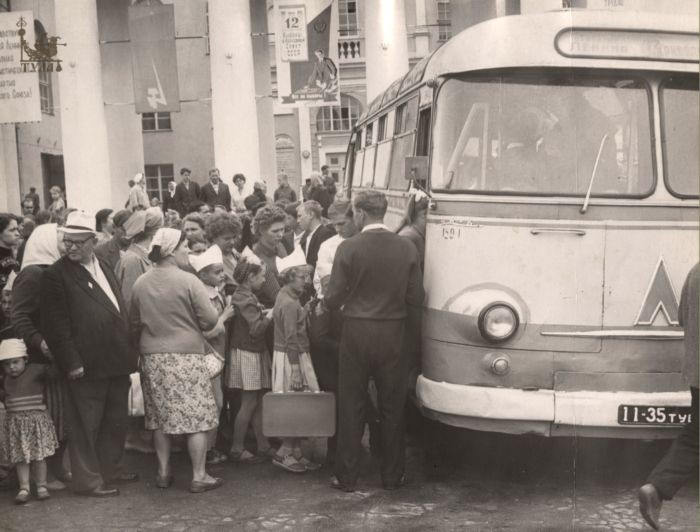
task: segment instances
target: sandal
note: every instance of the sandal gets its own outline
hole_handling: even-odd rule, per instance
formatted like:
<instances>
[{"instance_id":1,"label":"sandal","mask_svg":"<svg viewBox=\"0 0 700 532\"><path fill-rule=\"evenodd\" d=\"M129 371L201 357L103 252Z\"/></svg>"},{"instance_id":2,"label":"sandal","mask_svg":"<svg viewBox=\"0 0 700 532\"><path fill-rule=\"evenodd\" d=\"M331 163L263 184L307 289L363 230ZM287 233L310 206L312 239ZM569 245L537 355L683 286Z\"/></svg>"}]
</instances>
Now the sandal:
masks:
<instances>
[{"instance_id":1,"label":"sandal","mask_svg":"<svg viewBox=\"0 0 700 532\"><path fill-rule=\"evenodd\" d=\"M50 498L50 493L46 486L42 485L43 486L37 486L37 491L36 489L37 496L37 500L42 501L46 500Z\"/></svg>"},{"instance_id":2,"label":"sandal","mask_svg":"<svg viewBox=\"0 0 700 532\"><path fill-rule=\"evenodd\" d=\"M30 491L28 489L22 488L18 491L18 492L14 500L15 504L21 505L22 504L26 504L29 500L30 495Z\"/></svg>"},{"instance_id":3,"label":"sandal","mask_svg":"<svg viewBox=\"0 0 700 532\"><path fill-rule=\"evenodd\" d=\"M266 461L267 458L257 455L252 454L248 450L238 451L231 450L229 454L229 461L237 463L258 464Z\"/></svg>"},{"instance_id":4,"label":"sandal","mask_svg":"<svg viewBox=\"0 0 700 532\"><path fill-rule=\"evenodd\" d=\"M307 471L315 471L321 468L322 468L322 464L311 461L304 457L301 457L301 458L297 460L305 467Z\"/></svg>"}]
</instances>

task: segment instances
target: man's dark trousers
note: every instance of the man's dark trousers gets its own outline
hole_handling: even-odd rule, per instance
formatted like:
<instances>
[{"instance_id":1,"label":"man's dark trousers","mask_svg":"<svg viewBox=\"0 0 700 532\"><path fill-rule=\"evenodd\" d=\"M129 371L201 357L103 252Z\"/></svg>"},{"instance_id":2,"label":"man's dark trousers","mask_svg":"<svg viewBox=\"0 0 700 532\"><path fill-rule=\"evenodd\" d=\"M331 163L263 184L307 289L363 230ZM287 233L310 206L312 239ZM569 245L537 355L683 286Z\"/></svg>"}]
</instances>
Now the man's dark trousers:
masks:
<instances>
[{"instance_id":1,"label":"man's dark trousers","mask_svg":"<svg viewBox=\"0 0 700 532\"><path fill-rule=\"evenodd\" d=\"M676 493L687 481L698 477L699 453L699 426L698 419L699 410L698 395L698 388L690 387L692 399L691 406L691 422L685 425L682 431L676 439L669 450L652 472L649 477L647 482L653 485L657 490L662 500L671 500Z\"/></svg>"},{"instance_id":2,"label":"man's dark trousers","mask_svg":"<svg viewBox=\"0 0 700 532\"><path fill-rule=\"evenodd\" d=\"M130 384L129 375L108 378L69 380L66 407L70 432L69 447L73 478L72 487L75 492L88 491L109 483L120 474L128 423L128 396Z\"/></svg>"},{"instance_id":3,"label":"man's dark trousers","mask_svg":"<svg viewBox=\"0 0 700 532\"><path fill-rule=\"evenodd\" d=\"M402 480L405 464L405 426L404 407L407 394L407 374L408 362L402 352L405 320L374 320L345 317L340 348L338 440L335 470L338 480L346 487L354 488L359 475L361 443L366 417L366 403L369 378L373 378L377 387L383 460L381 471L384 486L395 486Z\"/></svg>"}]
</instances>

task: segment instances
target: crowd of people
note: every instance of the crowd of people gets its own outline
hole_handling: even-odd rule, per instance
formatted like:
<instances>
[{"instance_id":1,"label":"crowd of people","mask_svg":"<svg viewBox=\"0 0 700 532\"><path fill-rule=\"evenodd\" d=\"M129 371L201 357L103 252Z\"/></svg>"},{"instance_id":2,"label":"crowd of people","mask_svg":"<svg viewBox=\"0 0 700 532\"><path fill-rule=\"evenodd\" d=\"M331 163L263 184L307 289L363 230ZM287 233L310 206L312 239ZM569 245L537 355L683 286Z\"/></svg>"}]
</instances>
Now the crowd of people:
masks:
<instances>
[{"instance_id":1,"label":"crowd of people","mask_svg":"<svg viewBox=\"0 0 700 532\"><path fill-rule=\"evenodd\" d=\"M190 492L199 493L220 487L223 481L207 473L207 466L224 462L256 463L269 462L296 475L322 467L297 438L268 439L262 432L264 393L333 391L337 397L337 435L329 439L326 461L334 465L331 487L352 492L358 482L361 441L366 422L375 422L383 460L381 475L385 489L395 489L404 483L404 418L409 379L417 364L416 350L403 349L413 338L423 298L421 269L427 200L419 191L410 199L408 217L398 234L382 224L388 202L380 191L360 191L350 202L336 196L335 182L326 170L311 176L301 191L302 202L284 175L271 199L263 182L256 182L248 195L243 174L234 175L232 191L221 179L219 170L212 168L205 186L192 181L190 169L182 168L180 182L170 184L161 204L148 199L143 175L138 174L130 185L129 198L123 210L103 209L94 214L68 208L62 194L53 200L55 208L44 217L37 197L25 197L21 215L0 214L0 289L2 293L0 340L5 418L0 443L5 471L14 467L19 485L16 503L28 502L33 479L39 501L69 484L75 493L97 497L118 495L118 483L138 481L138 474L124 470L124 449L155 450L157 465L155 485L165 490L173 484L171 456L174 446L184 445L191 461ZM371 379L376 390L376 404L367 398Z\"/></svg>"}]
</instances>

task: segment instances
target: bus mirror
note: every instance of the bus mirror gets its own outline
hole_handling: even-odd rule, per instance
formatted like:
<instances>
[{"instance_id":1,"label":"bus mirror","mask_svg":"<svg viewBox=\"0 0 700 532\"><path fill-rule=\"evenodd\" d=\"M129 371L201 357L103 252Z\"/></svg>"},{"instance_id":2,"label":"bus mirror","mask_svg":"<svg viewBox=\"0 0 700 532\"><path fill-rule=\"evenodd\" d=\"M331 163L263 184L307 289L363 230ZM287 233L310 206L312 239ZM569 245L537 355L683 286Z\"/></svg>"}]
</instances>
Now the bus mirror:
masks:
<instances>
[{"instance_id":1,"label":"bus mirror","mask_svg":"<svg viewBox=\"0 0 700 532\"><path fill-rule=\"evenodd\" d=\"M405 157L405 180L423 181L427 181L428 175L428 157L426 156Z\"/></svg>"}]
</instances>

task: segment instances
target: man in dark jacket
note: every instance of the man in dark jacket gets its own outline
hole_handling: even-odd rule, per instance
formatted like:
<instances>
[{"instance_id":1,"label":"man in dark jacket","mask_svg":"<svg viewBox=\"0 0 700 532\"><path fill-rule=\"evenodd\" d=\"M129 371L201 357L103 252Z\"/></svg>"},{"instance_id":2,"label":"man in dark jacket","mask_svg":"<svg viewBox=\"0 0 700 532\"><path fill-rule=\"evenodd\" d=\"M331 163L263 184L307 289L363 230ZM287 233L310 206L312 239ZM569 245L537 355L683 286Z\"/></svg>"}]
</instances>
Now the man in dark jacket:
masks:
<instances>
[{"instance_id":1,"label":"man in dark jacket","mask_svg":"<svg viewBox=\"0 0 700 532\"><path fill-rule=\"evenodd\" d=\"M130 374L136 370L137 355L130 341L127 315L119 284L111 269L95 256L95 218L80 211L70 213L62 230L67 255L45 270L41 280L41 331L62 373L68 380L68 391L65 407L70 430L69 445L73 478L72 487L77 493L97 497L119 495L112 483L138 480L137 475L122 473L121 465L128 421L128 396L130 385Z\"/></svg>"},{"instance_id":2,"label":"man in dark jacket","mask_svg":"<svg viewBox=\"0 0 700 532\"><path fill-rule=\"evenodd\" d=\"M700 314L700 264L696 264L689 273L682 290L679 311L679 321L684 329L684 347L683 376L690 388L691 400L690 420L684 427L667 453L651 473L646 484L639 489L638 495L641 514L650 526L658 530L661 506L664 500L671 500L679 489L687 482L698 476L699 453L699 413L698 389L700 385L699 366L700 338L699 334Z\"/></svg>"},{"instance_id":3,"label":"man in dark jacket","mask_svg":"<svg viewBox=\"0 0 700 532\"><path fill-rule=\"evenodd\" d=\"M409 360L402 347L406 319L410 309L420 308L424 297L418 253L412 244L389 230L382 222L388 205L383 193L372 190L358 192L353 198L353 218L361 233L340 243L334 259L330 281L324 302L329 309L342 308L344 323L340 347L338 443L334 478L331 487L353 492L358 478L366 396L370 377L374 379L379 399L382 458L381 476L385 489L395 489L404 484L405 452L405 423L404 408L407 394Z\"/></svg>"},{"instance_id":4,"label":"man in dark jacket","mask_svg":"<svg viewBox=\"0 0 700 532\"><path fill-rule=\"evenodd\" d=\"M200 199L200 188L198 183L191 181L191 171L187 168L182 168L180 172L182 178L180 183L176 185L175 194L172 203L172 208L178 211L183 219L188 214L190 203L196 200Z\"/></svg>"},{"instance_id":5,"label":"man in dark jacket","mask_svg":"<svg viewBox=\"0 0 700 532\"><path fill-rule=\"evenodd\" d=\"M219 170L216 168L209 170L209 182L200 188L200 199L210 207L213 209L216 205L224 206L228 212L230 211L231 205L231 196L230 191L227 185L221 181Z\"/></svg>"}]
</instances>

